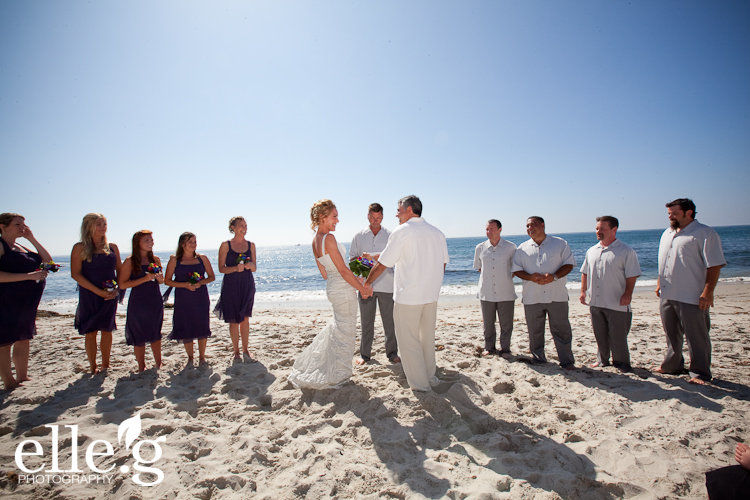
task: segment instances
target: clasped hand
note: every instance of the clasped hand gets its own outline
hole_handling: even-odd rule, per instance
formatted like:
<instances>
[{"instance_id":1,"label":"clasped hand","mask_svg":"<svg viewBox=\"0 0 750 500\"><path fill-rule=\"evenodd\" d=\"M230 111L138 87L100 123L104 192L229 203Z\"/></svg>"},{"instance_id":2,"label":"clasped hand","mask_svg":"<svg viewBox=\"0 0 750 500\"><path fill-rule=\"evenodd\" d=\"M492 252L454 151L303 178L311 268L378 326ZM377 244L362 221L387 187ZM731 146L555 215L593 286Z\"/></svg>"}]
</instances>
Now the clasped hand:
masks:
<instances>
[{"instance_id":1,"label":"clasped hand","mask_svg":"<svg viewBox=\"0 0 750 500\"><path fill-rule=\"evenodd\" d=\"M363 284L363 287L364 291L361 291L360 294L363 299L366 299L372 296L374 292L371 285Z\"/></svg>"},{"instance_id":2,"label":"clasped hand","mask_svg":"<svg viewBox=\"0 0 750 500\"><path fill-rule=\"evenodd\" d=\"M554 274L546 273L545 274L539 273L535 273L531 275L531 281L541 285L545 285L550 283L554 281Z\"/></svg>"}]
</instances>

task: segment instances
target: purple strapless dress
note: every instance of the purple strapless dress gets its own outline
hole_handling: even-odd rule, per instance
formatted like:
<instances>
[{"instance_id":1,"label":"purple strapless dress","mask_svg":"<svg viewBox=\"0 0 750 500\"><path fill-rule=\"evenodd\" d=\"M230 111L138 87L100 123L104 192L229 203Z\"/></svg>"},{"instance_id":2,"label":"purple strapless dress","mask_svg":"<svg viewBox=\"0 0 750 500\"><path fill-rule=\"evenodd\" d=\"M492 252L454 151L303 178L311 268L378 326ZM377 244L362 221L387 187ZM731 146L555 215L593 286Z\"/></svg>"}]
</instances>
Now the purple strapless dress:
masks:
<instances>
[{"instance_id":1,"label":"purple strapless dress","mask_svg":"<svg viewBox=\"0 0 750 500\"><path fill-rule=\"evenodd\" d=\"M127 345L142 346L161 340L161 330L163 322L163 314L164 310L162 298L158 282L154 280L146 282L132 288L130 293L127 310L127 318L125 328L125 337ZM149 265L141 265L141 272L133 272L130 279L143 278Z\"/></svg>"},{"instance_id":2,"label":"purple strapless dress","mask_svg":"<svg viewBox=\"0 0 750 500\"><path fill-rule=\"evenodd\" d=\"M8 283L0 283L0 346L11 344L16 341L32 339L36 333L35 319L37 310L45 285L45 279L38 282L31 280ZM0 238L4 252L0 260L0 270L11 273L27 273L35 271L43 261L37 253L29 251L27 253L12 250L5 240Z\"/></svg>"},{"instance_id":3,"label":"purple strapless dress","mask_svg":"<svg viewBox=\"0 0 750 500\"><path fill-rule=\"evenodd\" d=\"M251 317L254 303L255 287L255 283L253 273L246 269L245 271L226 274L223 277L220 297L214 311L218 317L228 323L241 323L247 317ZM225 266L236 266L239 254L231 249L231 243L227 241L229 248L225 261ZM250 242L247 242L248 246L247 252L250 253Z\"/></svg>"},{"instance_id":4,"label":"purple strapless dress","mask_svg":"<svg viewBox=\"0 0 750 500\"><path fill-rule=\"evenodd\" d=\"M98 331L116 331L115 317L118 303L118 298L107 300L84 288L79 286L79 300L74 323L75 328L83 335ZM99 253L92 256L91 262L83 261L81 271L84 277L95 286L102 288L106 281L116 279L116 254L111 249L109 254Z\"/></svg>"},{"instance_id":5,"label":"purple strapless dress","mask_svg":"<svg viewBox=\"0 0 750 500\"><path fill-rule=\"evenodd\" d=\"M209 316L210 308L210 302L207 287L203 285L195 291L184 288L175 288L173 327L168 339L183 341L206 338L211 336ZM175 268L174 281L181 282L188 282L188 278L193 272L197 272L201 277L205 277L205 267L199 256L198 263L186 265L178 262Z\"/></svg>"}]
</instances>

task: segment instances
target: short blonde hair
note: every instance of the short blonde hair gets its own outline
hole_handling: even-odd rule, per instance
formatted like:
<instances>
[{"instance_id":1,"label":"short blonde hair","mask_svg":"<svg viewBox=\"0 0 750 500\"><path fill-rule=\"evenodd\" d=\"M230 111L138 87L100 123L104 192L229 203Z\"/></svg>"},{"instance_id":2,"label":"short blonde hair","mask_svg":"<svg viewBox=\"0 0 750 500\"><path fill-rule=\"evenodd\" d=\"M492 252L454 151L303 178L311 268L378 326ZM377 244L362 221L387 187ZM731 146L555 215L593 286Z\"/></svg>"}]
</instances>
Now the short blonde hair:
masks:
<instances>
[{"instance_id":1,"label":"short blonde hair","mask_svg":"<svg viewBox=\"0 0 750 500\"><path fill-rule=\"evenodd\" d=\"M336 207L332 201L328 199L318 200L310 209L311 227L314 230L319 226L321 221L331 213Z\"/></svg>"},{"instance_id":2,"label":"short blonde hair","mask_svg":"<svg viewBox=\"0 0 750 500\"><path fill-rule=\"evenodd\" d=\"M228 228L231 233L234 233L233 227L237 222L241 221L245 221L244 217L240 216L236 216L231 218L230 217Z\"/></svg>"}]
</instances>

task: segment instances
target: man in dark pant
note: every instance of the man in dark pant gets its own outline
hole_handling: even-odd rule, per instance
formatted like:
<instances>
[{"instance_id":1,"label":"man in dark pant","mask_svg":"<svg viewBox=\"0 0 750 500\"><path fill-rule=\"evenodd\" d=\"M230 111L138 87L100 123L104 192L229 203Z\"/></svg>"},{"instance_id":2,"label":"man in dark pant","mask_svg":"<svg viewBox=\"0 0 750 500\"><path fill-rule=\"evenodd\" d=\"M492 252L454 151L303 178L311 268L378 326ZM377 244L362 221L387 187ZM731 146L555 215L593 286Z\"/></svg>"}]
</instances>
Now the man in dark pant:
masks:
<instances>
[{"instance_id":1,"label":"man in dark pant","mask_svg":"<svg viewBox=\"0 0 750 500\"><path fill-rule=\"evenodd\" d=\"M387 269L373 283L373 296L366 299L359 297L361 328L360 357L356 359L356 363L360 365L367 363L371 358L376 310L379 306L385 337L386 357L393 363L400 362L393 318L393 283L394 275L392 269ZM353 239L349 251L350 259L362 257L376 262L389 239L390 232L381 225L383 218L383 207L378 203L371 203L368 208L368 227L356 234Z\"/></svg>"},{"instance_id":2,"label":"man in dark pant","mask_svg":"<svg viewBox=\"0 0 750 500\"><path fill-rule=\"evenodd\" d=\"M659 276L655 292L661 299L660 310L667 341L667 351L661 366L653 370L658 373L677 374L683 372L683 337L687 340L691 358L689 383L705 385L711 380L711 352L709 310L713 304L714 290L722 267L726 264L719 237L715 230L695 220L696 206L691 200L682 197L666 204L670 226L663 234L660 241L658 261Z\"/></svg>"},{"instance_id":3,"label":"man in dark pant","mask_svg":"<svg viewBox=\"0 0 750 500\"><path fill-rule=\"evenodd\" d=\"M487 222L486 229L487 240L476 245L473 267L480 273L479 284L479 297L484 329L484 348L482 352L483 356L499 353L496 349L496 318L499 319L501 333L499 354L510 353L510 346L513 327L514 303L516 297L512 275L513 257L517 247L511 242L501 238L502 224L498 219L491 219Z\"/></svg>"},{"instance_id":4,"label":"man in dark pant","mask_svg":"<svg viewBox=\"0 0 750 500\"><path fill-rule=\"evenodd\" d=\"M568 304L569 296L566 286L566 276L573 268L575 261L569 246L565 240L546 234L544 219L538 216L532 216L527 219L526 228L530 239L520 244L513 257L513 274L523 280L522 301L524 305L529 336L529 346L534 361L542 363L547 361L544 351L544 332L546 317L549 317L550 331L554 340L560 365L566 369L574 369L574 359L572 351L572 331L568 317Z\"/></svg>"},{"instance_id":5,"label":"man in dark pant","mask_svg":"<svg viewBox=\"0 0 750 500\"><path fill-rule=\"evenodd\" d=\"M631 366L627 338L631 326L632 314L630 306L636 281L641 272L636 253L632 248L616 238L619 222L614 216L598 216L595 232L599 242L588 249L581 270L581 289L580 300L582 304L590 306L592 326L597 344L597 361L591 367L609 366L612 356L612 364L622 371L631 371Z\"/></svg>"}]
</instances>

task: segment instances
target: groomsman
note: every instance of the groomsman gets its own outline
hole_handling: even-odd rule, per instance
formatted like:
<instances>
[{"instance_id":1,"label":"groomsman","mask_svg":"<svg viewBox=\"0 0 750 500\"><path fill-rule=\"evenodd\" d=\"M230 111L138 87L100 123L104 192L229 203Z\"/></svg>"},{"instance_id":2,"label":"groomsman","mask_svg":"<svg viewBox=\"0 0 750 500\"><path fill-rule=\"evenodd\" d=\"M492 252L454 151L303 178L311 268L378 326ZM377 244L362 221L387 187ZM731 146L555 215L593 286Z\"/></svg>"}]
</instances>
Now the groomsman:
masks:
<instances>
[{"instance_id":1,"label":"groomsman","mask_svg":"<svg viewBox=\"0 0 750 500\"><path fill-rule=\"evenodd\" d=\"M510 353L510 344L513 324L515 293L512 274L513 258L517 245L501 238L502 225L498 219L492 219L487 222L486 229L487 240L476 245L473 267L480 272L479 285L479 297L483 321L484 345L483 355ZM501 330L500 341L500 351L496 351L496 316L499 321Z\"/></svg>"},{"instance_id":2,"label":"groomsman","mask_svg":"<svg viewBox=\"0 0 750 500\"><path fill-rule=\"evenodd\" d=\"M400 224L392 233L376 264L370 272L365 284L370 285L376 281L385 268L394 267L394 321L403 368L410 388L419 391L427 391L439 381L435 375L436 369L434 340L438 299L448 258L447 243L444 234L422 218L422 203L418 197L412 195L402 198L398 203L397 214Z\"/></svg>"},{"instance_id":3,"label":"groomsman","mask_svg":"<svg viewBox=\"0 0 750 500\"><path fill-rule=\"evenodd\" d=\"M687 339L690 354L689 383L704 385L711 381L711 344L709 334L710 325L709 310L714 302L714 290L720 274L720 269L726 264L719 236L715 230L695 220L696 208L692 200L681 197L666 204L670 226L661 237L658 258L659 276L655 293L661 298L660 307L661 319L667 339L667 351L660 367L654 370L659 373L680 373L685 367L682 353L683 337Z\"/></svg>"},{"instance_id":4,"label":"groomsman","mask_svg":"<svg viewBox=\"0 0 750 500\"><path fill-rule=\"evenodd\" d=\"M355 362L361 365L370 361L374 334L374 326L377 306L379 308L385 336L385 348L387 358L393 363L401 362L397 354L398 348L395 333L393 317L393 282L394 278L392 269L386 269L380 277L373 282L373 295L365 300L358 293L361 322L361 333L360 356ZM376 261L387 244L390 234L389 230L381 225L383 218L383 207L378 203L371 203L368 208L368 227L356 234L352 240L349 252L351 259L362 257Z\"/></svg>"},{"instance_id":5,"label":"groomsman","mask_svg":"<svg viewBox=\"0 0 750 500\"><path fill-rule=\"evenodd\" d=\"M597 361L592 367L606 366L610 365L610 351L613 365L621 371L632 371L627 338L631 326L632 316L630 305L637 278L641 272L636 252L629 246L616 238L619 223L618 219L612 216L596 217L597 222L595 232L599 242L587 250L581 270L581 289L580 300L582 304L590 306L591 322L598 348Z\"/></svg>"},{"instance_id":6,"label":"groomsman","mask_svg":"<svg viewBox=\"0 0 750 500\"><path fill-rule=\"evenodd\" d=\"M534 361L540 363L546 362L544 347L544 334L546 319L549 318L550 329L555 345L561 367L568 369L574 368L574 358L572 352L572 331L568 317L569 306L568 302L569 298L566 286L566 276L573 268L575 260L567 242L560 238L546 234L544 221L539 215L527 218L526 228L530 239L519 245L513 259L513 274L523 280L522 300L524 307L529 337L529 346Z\"/></svg>"}]
</instances>

